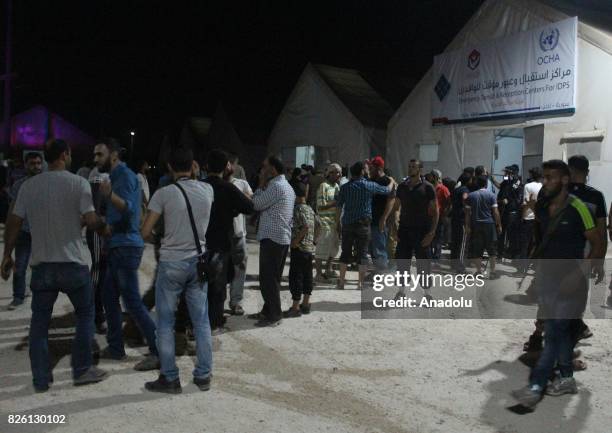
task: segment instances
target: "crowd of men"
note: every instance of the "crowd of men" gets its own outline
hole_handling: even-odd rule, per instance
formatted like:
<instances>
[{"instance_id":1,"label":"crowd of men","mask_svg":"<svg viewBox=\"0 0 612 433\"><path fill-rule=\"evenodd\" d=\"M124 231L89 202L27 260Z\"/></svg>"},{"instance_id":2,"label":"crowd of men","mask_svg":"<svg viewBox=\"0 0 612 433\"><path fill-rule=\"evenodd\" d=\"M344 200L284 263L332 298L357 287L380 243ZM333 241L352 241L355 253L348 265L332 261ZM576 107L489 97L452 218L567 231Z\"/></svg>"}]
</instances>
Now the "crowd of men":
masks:
<instances>
[{"instance_id":1,"label":"crowd of men","mask_svg":"<svg viewBox=\"0 0 612 433\"><path fill-rule=\"evenodd\" d=\"M77 175L70 173L71 150L64 140L51 140L44 149L48 170L43 172L40 154L26 155L27 177L13 184L1 274L7 280L13 271L13 300L9 308L18 308L24 301L26 267L32 265L32 314L30 332L30 355L35 391L45 392L54 380L49 369L48 331L54 304L60 291L67 294L75 309L76 331L71 359L75 386L102 381L108 373L94 365L93 332L105 334L108 345L95 356L110 361L124 361L126 329L131 326L144 340L150 352L133 367L139 371L160 370L159 378L144 385L150 391L177 393L182 390L175 358L176 336L188 333L195 341L196 364L192 382L201 390L211 389L212 335L223 332L228 318L225 307L229 289L229 315L241 316L247 261L247 214L255 221L259 248L259 286L264 303L261 311L249 315L257 327L277 327L283 318L294 318L311 312L312 287L318 283L334 284L344 290L348 267L358 265L358 289L363 287L366 267L372 266L379 272L410 267L410 259L417 258L417 270L430 273L433 261L442 257L443 246L449 246L453 272L466 272L466 252L476 273L485 274L481 258L488 253L488 279L497 279L496 257L512 259L519 274L527 272L535 259L591 259L597 279L603 278L602 261L607 247L605 202L602 193L587 185L588 159L575 155L568 162L552 160L530 170L530 178L524 184L516 165L506 167L504 179L500 184L482 166L465 168L457 181L443 177L438 169L425 173L419 160L409 161L406 179L392 179L381 156L354 163L344 175L340 164L328 163L321 177L310 167L296 168L289 177L283 162L271 155L264 160L255 186L247 183L236 157L215 149L206 156L205 177L189 148L175 148L168 160L168 172L154 192L149 191L146 163L139 163L137 175L121 160L122 148L114 138L102 138L94 148L95 168ZM552 306L553 314L543 314L525 349L542 351L528 386L514 394L524 406L534 407L544 392L553 395L575 392L573 351L577 341L593 334L580 318L587 301L581 288L558 295L568 269L546 269L538 271L554 274L554 278L536 278L541 311ZM153 285L142 298L138 278L145 242L154 244L157 263ZM280 293L282 272L290 256L289 284L293 304L283 311ZM123 327L121 300L131 322ZM430 287L423 285L424 296L431 299ZM82 239L82 228L86 230L88 253ZM563 309L569 301L575 308L570 313ZM333 267L339 254L339 274ZM148 312L156 309L156 321Z\"/></svg>"}]
</instances>

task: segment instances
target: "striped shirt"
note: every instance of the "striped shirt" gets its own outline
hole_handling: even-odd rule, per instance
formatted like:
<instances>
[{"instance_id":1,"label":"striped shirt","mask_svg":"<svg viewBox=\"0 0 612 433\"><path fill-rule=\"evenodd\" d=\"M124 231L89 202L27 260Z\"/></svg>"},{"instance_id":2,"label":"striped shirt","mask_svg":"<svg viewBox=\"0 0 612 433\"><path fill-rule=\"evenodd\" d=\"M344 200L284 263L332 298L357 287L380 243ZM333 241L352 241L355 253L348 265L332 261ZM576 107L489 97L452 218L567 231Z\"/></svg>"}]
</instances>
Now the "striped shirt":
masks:
<instances>
[{"instance_id":1,"label":"striped shirt","mask_svg":"<svg viewBox=\"0 0 612 433\"><path fill-rule=\"evenodd\" d=\"M348 182L340 187L340 191L337 200L337 205L339 209L343 209L342 222L345 225L357 222L367 218L372 219L372 199L375 194L387 195L393 190L389 188L363 178L359 178Z\"/></svg>"},{"instance_id":2,"label":"striped shirt","mask_svg":"<svg viewBox=\"0 0 612 433\"><path fill-rule=\"evenodd\" d=\"M269 239L281 245L289 245L291 242L291 236L292 222L295 198L295 194L292 188L287 181L284 175L280 175L270 180L265 190L257 189L253 196L254 209L261 212L260 217L257 235L257 240Z\"/></svg>"}]
</instances>

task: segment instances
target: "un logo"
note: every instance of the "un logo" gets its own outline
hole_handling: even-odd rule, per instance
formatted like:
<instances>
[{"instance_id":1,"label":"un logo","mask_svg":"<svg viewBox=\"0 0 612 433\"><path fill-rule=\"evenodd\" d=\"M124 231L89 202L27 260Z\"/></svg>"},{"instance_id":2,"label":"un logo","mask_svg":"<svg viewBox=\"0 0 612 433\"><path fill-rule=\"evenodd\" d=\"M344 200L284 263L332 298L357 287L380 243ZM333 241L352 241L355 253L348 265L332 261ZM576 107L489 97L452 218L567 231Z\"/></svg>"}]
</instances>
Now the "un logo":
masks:
<instances>
[{"instance_id":1,"label":"un logo","mask_svg":"<svg viewBox=\"0 0 612 433\"><path fill-rule=\"evenodd\" d=\"M554 50L557 46L559 41L559 31L556 27L551 29L543 30L540 36L540 46L543 51L550 51Z\"/></svg>"}]
</instances>

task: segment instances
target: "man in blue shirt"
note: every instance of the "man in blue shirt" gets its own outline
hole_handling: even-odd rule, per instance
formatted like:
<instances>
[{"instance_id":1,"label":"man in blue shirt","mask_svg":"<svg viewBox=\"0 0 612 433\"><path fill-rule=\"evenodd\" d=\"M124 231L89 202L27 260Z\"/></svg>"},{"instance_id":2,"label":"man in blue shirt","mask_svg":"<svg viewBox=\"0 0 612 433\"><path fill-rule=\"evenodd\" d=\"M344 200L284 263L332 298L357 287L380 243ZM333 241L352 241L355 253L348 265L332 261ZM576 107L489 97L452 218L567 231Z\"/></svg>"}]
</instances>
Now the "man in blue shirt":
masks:
<instances>
[{"instance_id":1,"label":"man in blue shirt","mask_svg":"<svg viewBox=\"0 0 612 433\"><path fill-rule=\"evenodd\" d=\"M392 181L387 187L365 179L365 166L363 162L359 161L350 168L352 179L341 187L336 204L341 211L336 213L339 225L340 214L342 213L341 228L337 232L342 233L340 275L338 286L339 290L344 288L345 277L348 264L358 261L360 265L366 265L368 261L368 246L370 238L370 228L372 217L372 199L376 194L387 195L393 191L396 184ZM360 268L358 288L362 287L364 273ZM352 253L355 252L356 258Z\"/></svg>"},{"instance_id":2,"label":"man in blue shirt","mask_svg":"<svg viewBox=\"0 0 612 433\"><path fill-rule=\"evenodd\" d=\"M94 150L94 160L100 173L110 173L110 181L100 184L100 193L108 202L106 218L108 242L108 266L104 286L104 305L107 317L107 335L108 347L100 353L100 358L122 360L126 358L122 333L122 321L119 297L121 295L128 312L146 338L150 353L146 358L135 366L135 370L144 371L159 368L156 344L155 325L144 305L139 292L138 269L142 258L144 243L140 233L140 218L142 194L137 176L120 159L121 147L117 140L109 137L99 141Z\"/></svg>"}]
</instances>

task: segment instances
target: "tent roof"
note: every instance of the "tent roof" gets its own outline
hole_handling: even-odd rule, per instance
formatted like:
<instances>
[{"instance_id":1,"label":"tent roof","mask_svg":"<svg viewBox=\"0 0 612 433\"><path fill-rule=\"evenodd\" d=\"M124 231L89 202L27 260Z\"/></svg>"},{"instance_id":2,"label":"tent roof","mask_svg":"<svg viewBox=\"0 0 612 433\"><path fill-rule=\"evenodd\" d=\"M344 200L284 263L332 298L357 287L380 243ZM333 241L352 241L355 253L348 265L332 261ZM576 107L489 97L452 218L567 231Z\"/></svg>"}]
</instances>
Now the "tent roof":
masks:
<instances>
[{"instance_id":1,"label":"tent roof","mask_svg":"<svg viewBox=\"0 0 612 433\"><path fill-rule=\"evenodd\" d=\"M388 122L393 113L393 109L389 103L377 92L372 87L365 79L359 71L352 69L341 68L327 65L316 64L313 66L325 82L342 102L355 116L364 125L385 129Z\"/></svg>"}]
</instances>

